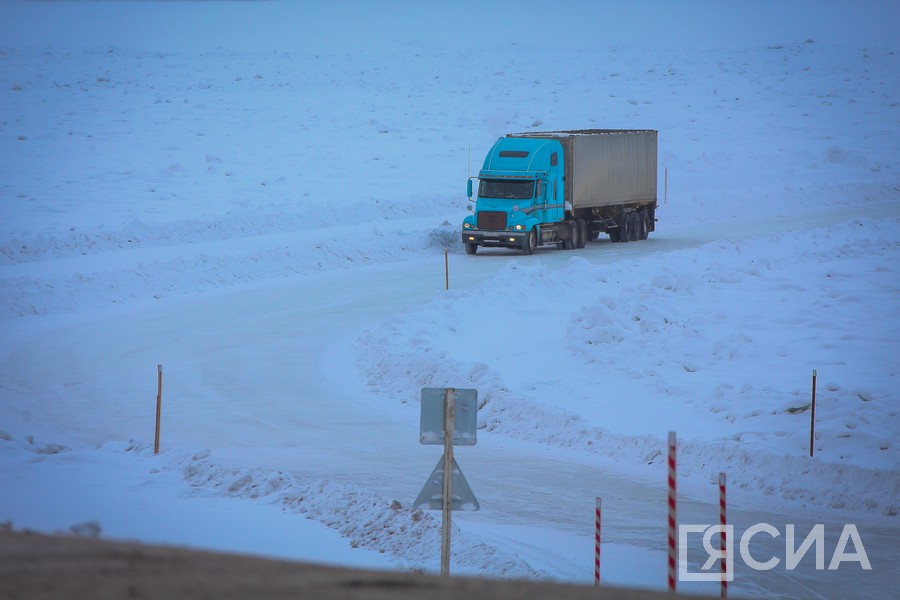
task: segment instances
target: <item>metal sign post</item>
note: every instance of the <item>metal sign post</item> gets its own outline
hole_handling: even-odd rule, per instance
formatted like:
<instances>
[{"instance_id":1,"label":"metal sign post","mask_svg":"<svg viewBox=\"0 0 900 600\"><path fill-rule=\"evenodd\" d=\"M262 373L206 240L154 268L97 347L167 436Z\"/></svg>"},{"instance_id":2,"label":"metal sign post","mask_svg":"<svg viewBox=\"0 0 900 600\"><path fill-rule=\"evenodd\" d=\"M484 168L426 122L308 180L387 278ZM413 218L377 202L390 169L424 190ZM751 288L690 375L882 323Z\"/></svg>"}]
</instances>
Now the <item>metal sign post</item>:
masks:
<instances>
[{"instance_id":1,"label":"metal sign post","mask_svg":"<svg viewBox=\"0 0 900 600\"><path fill-rule=\"evenodd\" d=\"M420 443L428 445L444 444L444 453L413 504L414 508L442 511L441 576L449 576L451 531L451 515L453 510L479 510L480 506L454 458L454 445L475 445L477 422L477 391L473 389L439 388L422 388L421 395Z\"/></svg>"},{"instance_id":2,"label":"metal sign post","mask_svg":"<svg viewBox=\"0 0 900 600\"><path fill-rule=\"evenodd\" d=\"M441 576L449 576L450 552L451 522L452 505L453 443L455 403L455 391L452 387L444 390L444 447L442 493L442 534L441 557Z\"/></svg>"}]
</instances>

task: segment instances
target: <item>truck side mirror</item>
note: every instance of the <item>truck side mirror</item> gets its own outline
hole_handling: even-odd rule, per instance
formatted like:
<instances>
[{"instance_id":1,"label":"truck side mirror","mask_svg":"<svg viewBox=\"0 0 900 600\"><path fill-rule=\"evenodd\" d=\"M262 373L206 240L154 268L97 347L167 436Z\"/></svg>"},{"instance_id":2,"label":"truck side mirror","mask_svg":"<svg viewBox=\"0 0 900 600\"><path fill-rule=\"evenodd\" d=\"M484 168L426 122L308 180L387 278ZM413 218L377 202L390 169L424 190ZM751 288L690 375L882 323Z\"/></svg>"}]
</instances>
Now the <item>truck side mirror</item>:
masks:
<instances>
[{"instance_id":1,"label":"truck side mirror","mask_svg":"<svg viewBox=\"0 0 900 600\"><path fill-rule=\"evenodd\" d=\"M473 187L472 180L468 178L467 183L467 198L471 198L473 194Z\"/></svg>"}]
</instances>

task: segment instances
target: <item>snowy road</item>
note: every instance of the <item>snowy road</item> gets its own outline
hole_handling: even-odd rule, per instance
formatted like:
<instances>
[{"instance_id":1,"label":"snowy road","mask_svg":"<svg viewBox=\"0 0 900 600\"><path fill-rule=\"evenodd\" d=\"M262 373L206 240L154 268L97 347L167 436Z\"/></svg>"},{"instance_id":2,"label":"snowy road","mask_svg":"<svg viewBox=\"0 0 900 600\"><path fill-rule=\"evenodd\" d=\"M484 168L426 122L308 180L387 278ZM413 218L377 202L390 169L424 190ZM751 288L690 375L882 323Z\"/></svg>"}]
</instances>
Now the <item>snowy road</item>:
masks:
<instances>
[{"instance_id":1,"label":"snowy road","mask_svg":"<svg viewBox=\"0 0 900 600\"><path fill-rule=\"evenodd\" d=\"M258 284L243 290L165 299L156 308L129 309L94 322L74 323L18 344L3 367L5 378L41 382L41 389L19 389L26 415L38 422L51 411L53 422L66 422L87 439L151 436L156 363L165 365L163 445L211 448L216 462L237 468L278 470L358 486L378 497L409 505L440 455L439 448L418 445L418 407L373 399L347 359L347 350L365 328L444 291L443 256L358 269L333 271ZM458 450L457 458L482 505L482 511L454 517L464 537L507 548L527 562L554 567L554 577L587 583L591 578L593 498L603 496L606 517L604 565L612 584L664 587L664 477L662 459L642 471L597 455L481 432L478 446ZM604 239L576 254L593 263L609 264L626 259L665 260L665 253L739 235L732 227L706 225L699 230L664 228L644 244L613 245ZM741 589L788 596L860 592L844 573L859 566L854 562L837 572L814 572L809 557L797 571L756 572L738 567ZM739 531L756 522L770 523L783 532L786 523L797 523L798 545L815 523L826 523L826 564L845 519L835 511L760 510L733 492L730 516ZM742 235L766 235L794 228L828 225L857 216L898 216L900 209L895 202L831 209L807 217L743 225ZM889 559L900 529L854 515L874 570L883 574L865 593L882 597L892 589ZM451 256L451 285L455 291L483 285L503 264L523 258L505 251L475 257ZM682 492L681 523L713 523L717 518L713 485L706 491L690 487ZM757 535L753 547L757 559L784 556L784 539ZM540 249L534 258L556 270L565 267L573 253ZM654 565L653 576L633 578L634 563ZM685 585L684 589L715 593L713 583Z\"/></svg>"}]
</instances>

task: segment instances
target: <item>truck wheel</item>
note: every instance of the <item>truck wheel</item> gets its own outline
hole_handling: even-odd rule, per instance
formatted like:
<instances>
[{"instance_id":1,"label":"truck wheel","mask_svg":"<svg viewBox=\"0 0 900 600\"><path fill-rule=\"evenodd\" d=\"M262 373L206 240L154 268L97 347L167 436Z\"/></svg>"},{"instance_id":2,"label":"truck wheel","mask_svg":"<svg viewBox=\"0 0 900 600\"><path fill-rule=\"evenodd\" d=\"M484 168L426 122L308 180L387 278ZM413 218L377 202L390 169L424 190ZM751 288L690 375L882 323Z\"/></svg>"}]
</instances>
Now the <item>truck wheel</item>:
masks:
<instances>
[{"instance_id":1,"label":"truck wheel","mask_svg":"<svg viewBox=\"0 0 900 600\"><path fill-rule=\"evenodd\" d=\"M586 246L587 238L587 225L586 221L582 219L579 219L576 221L578 234L578 239L577 248L583 248Z\"/></svg>"},{"instance_id":2,"label":"truck wheel","mask_svg":"<svg viewBox=\"0 0 900 600\"><path fill-rule=\"evenodd\" d=\"M567 222L568 231L569 235L569 239L562 241L564 249L568 250L572 250L576 247L576 243L577 227L573 222Z\"/></svg>"},{"instance_id":3,"label":"truck wheel","mask_svg":"<svg viewBox=\"0 0 900 600\"><path fill-rule=\"evenodd\" d=\"M620 230L617 226L617 228L609 229L608 231L610 242L614 243L618 243L620 240Z\"/></svg>"},{"instance_id":4,"label":"truck wheel","mask_svg":"<svg viewBox=\"0 0 900 600\"><path fill-rule=\"evenodd\" d=\"M624 243L629 241L628 231L629 223L627 218L627 214L622 214L616 220L618 227L617 229L618 233L618 242Z\"/></svg>"},{"instance_id":5,"label":"truck wheel","mask_svg":"<svg viewBox=\"0 0 900 600\"><path fill-rule=\"evenodd\" d=\"M464 243L466 254L473 255L475 255L477 251L478 245L474 243L466 243L465 245Z\"/></svg>"},{"instance_id":6,"label":"truck wheel","mask_svg":"<svg viewBox=\"0 0 900 600\"><path fill-rule=\"evenodd\" d=\"M628 241L637 241L639 238L639 216L636 212L628 213L627 225Z\"/></svg>"},{"instance_id":7,"label":"truck wheel","mask_svg":"<svg viewBox=\"0 0 900 600\"><path fill-rule=\"evenodd\" d=\"M572 236L571 241L573 249L577 249L583 247L583 244L581 236L581 228L580 228L577 220L571 222L571 234Z\"/></svg>"},{"instance_id":8,"label":"truck wheel","mask_svg":"<svg viewBox=\"0 0 900 600\"><path fill-rule=\"evenodd\" d=\"M531 229L528 234L525 242L522 248L523 254L528 255L532 255L537 245L537 240L536 233L535 229Z\"/></svg>"},{"instance_id":9,"label":"truck wheel","mask_svg":"<svg viewBox=\"0 0 900 600\"><path fill-rule=\"evenodd\" d=\"M646 240L649 235L649 217L647 211L642 210L638 213L639 215L639 231L638 240Z\"/></svg>"}]
</instances>

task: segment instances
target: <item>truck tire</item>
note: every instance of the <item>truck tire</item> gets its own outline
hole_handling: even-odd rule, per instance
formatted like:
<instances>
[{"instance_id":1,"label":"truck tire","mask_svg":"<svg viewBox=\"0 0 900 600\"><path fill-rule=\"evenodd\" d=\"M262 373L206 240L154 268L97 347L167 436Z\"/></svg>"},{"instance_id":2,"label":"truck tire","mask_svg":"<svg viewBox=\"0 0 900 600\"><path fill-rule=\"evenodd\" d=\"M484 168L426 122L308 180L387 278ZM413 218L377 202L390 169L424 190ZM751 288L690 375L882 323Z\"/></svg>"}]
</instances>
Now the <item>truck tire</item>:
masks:
<instances>
[{"instance_id":1,"label":"truck tire","mask_svg":"<svg viewBox=\"0 0 900 600\"><path fill-rule=\"evenodd\" d=\"M524 243L522 249L523 254L528 255L532 255L537 245L537 237L535 229L531 229L528 234Z\"/></svg>"},{"instance_id":2,"label":"truck tire","mask_svg":"<svg viewBox=\"0 0 900 600\"><path fill-rule=\"evenodd\" d=\"M614 243L618 243L620 240L620 236L621 230L617 226L616 228L610 229L608 231L610 242Z\"/></svg>"},{"instance_id":3,"label":"truck tire","mask_svg":"<svg viewBox=\"0 0 900 600\"><path fill-rule=\"evenodd\" d=\"M464 243L466 254L473 255L475 255L477 251L478 245L474 243L466 243L465 245Z\"/></svg>"},{"instance_id":4,"label":"truck tire","mask_svg":"<svg viewBox=\"0 0 900 600\"><path fill-rule=\"evenodd\" d=\"M618 225L617 229L618 233L618 242L623 243L629 241L628 230L628 224L629 226L627 214L622 213L616 220Z\"/></svg>"},{"instance_id":5,"label":"truck tire","mask_svg":"<svg viewBox=\"0 0 900 600\"><path fill-rule=\"evenodd\" d=\"M639 228L640 218L637 212L632 212L628 214L627 225L628 241L637 241L639 238Z\"/></svg>"},{"instance_id":6,"label":"truck tire","mask_svg":"<svg viewBox=\"0 0 900 600\"><path fill-rule=\"evenodd\" d=\"M643 210L638 213L639 214L638 231L638 240L646 240L649 235L649 218L647 210Z\"/></svg>"},{"instance_id":7,"label":"truck tire","mask_svg":"<svg viewBox=\"0 0 900 600\"><path fill-rule=\"evenodd\" d=\"M587 222L583 219L578 219L576 222L576 226L578 234L577 239L577 248L583 248L586 246L587 238Z\"/></svg>"},{"instance_id":8,"label":"truck tire","mask_svg":"<svg viewBox=\"0 0 900 600\"><path fill-rule=\"evenodd\" d=\"M569 238L563 241L563 247L567 250L571 250L576 248L577 238L577 227L574 222L568 222Z\"/></svg>"}]
</instances>

